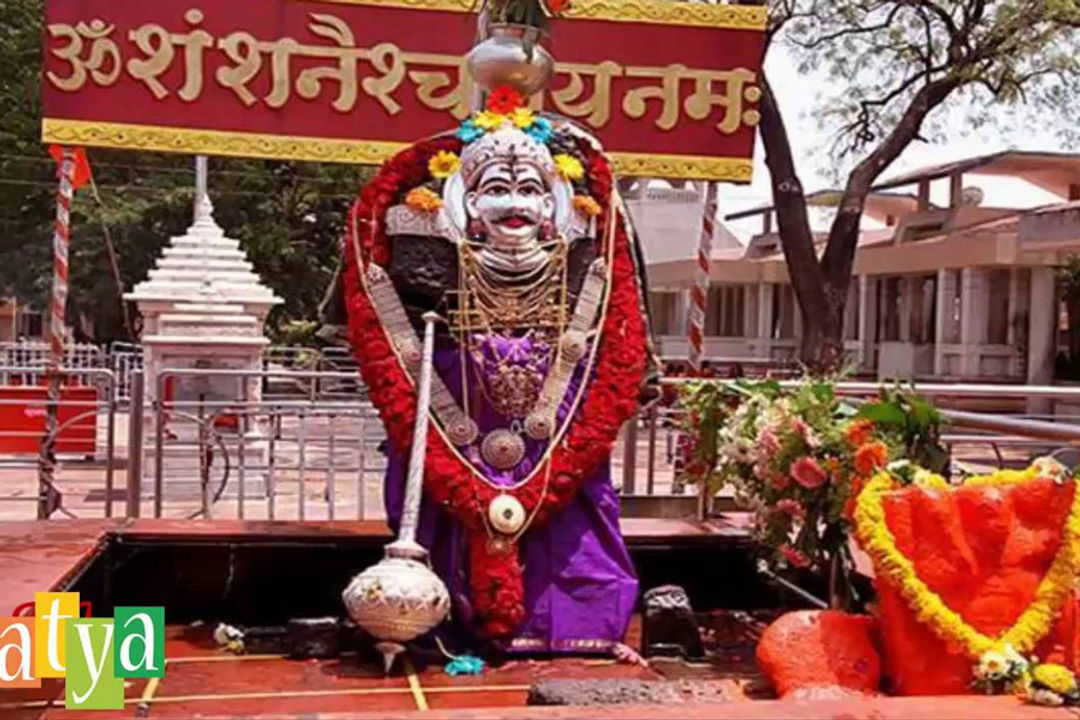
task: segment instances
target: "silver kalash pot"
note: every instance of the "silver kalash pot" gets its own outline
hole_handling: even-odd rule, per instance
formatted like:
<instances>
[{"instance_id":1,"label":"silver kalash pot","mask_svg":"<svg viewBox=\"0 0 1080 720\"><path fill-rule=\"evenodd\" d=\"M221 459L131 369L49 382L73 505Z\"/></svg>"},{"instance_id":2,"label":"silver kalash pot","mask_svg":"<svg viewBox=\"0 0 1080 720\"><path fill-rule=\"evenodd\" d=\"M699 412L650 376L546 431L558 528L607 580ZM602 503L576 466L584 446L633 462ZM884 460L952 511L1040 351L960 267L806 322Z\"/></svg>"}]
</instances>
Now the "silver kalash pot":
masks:
<instances>
[{"instance_id":1,"label":"silver kalash pot","mask_svg":"<svg viewBox=\"0 0 1080 720\"><path fill-rule=\"evenodd\" d=\"M424 316L425 330L421 371L419 380L417 417L406 485L406 493L398 539L386 547L384 559L356 576L343 593L343 601L352 620L377 640L376 648L382 653L386 672L390 672L395 659L405 649L404 645L438 626L448 615L450 608L449 594L444 584L428 565L428 551L415 541L422 490L430 402L436 314L429 313Z\"/></svg>"},{"instance_id":2,"label":"silver kalash pot","mask_svg":"<svg viewBox=\"0 0 1080 720\"><path fill-rule=\"evenodd\" d=\"M467 57L467 67L477 86L488 91L503 85L514 87L528 97L545 88L550 80L554 70L554 58L541 43L546 40L546 33L540 28L526 25L496 23L487 25L484 30L485 39L473 47Z\"/></svg>"}]
</instances>

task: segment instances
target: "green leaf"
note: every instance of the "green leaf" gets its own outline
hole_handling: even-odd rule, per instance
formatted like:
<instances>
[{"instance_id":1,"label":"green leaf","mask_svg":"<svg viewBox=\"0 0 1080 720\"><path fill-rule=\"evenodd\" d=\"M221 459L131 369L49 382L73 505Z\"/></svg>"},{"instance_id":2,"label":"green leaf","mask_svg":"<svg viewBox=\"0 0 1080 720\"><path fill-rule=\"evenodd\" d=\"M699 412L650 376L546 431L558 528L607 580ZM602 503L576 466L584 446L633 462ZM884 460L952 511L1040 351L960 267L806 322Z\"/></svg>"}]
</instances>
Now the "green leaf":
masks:
<instances>
[{"instance_id":1,"label":"green leaf","mask_svg":"<svg viewBox=\"0 0 1080 720\"><path fill-rule=\"evenodd\" d=\"M857 413L858 417L867 419L882 425L904 427L907 422L907 415L899 404L891 401L864 404Z\"/></svg>"}]
</instances>

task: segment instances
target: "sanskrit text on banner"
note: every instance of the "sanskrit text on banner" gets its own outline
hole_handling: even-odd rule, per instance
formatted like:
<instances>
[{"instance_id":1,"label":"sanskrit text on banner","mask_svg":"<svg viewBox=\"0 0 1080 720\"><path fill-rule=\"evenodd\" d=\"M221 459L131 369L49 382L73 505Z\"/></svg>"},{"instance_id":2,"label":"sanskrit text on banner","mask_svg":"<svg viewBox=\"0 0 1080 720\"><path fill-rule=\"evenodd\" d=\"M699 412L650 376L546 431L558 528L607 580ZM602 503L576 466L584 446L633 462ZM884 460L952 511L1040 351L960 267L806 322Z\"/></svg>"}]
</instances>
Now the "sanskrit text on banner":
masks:
<instances>
[{"instance_id":1,"label":"sanskrit text on banner","mask_svg":"<svg viewBox=\"0 0 1080 720\"><path fill-rule=\"evenodd\" d=\"M70 120L262 133L302 138L359 139L398 143L438 131L468 115L474 94L463 57L468 45L459 14L337 5L328 13L326 3L284 2L285 21L245 23L245 17L225 8L276 5L275 0L243 0L210 9L172 0L127 13L131 0L105 6L83 0L50 0L46 45L45 102L47 120ZM551 90L533 104L572 117L598 132L614 151L694 156L750 157L759 96L756 32L726 30L742 39L747 49L727 58L696 49L705 46L698 37L685 56L628 52L626 43L594 43L587 58L570 41L555 48L559 61ZM640 33L640 27L623 23L564 21L557 30L569 37L586 26L615 33ZM666 32L708 33L700 28L664 27ZM448 43L447 36L463 36L462 42ZM93 103L105 103L111 110L96 109ZM397 31L411 23L412 32Z\"/></svg>"}]
</instances>

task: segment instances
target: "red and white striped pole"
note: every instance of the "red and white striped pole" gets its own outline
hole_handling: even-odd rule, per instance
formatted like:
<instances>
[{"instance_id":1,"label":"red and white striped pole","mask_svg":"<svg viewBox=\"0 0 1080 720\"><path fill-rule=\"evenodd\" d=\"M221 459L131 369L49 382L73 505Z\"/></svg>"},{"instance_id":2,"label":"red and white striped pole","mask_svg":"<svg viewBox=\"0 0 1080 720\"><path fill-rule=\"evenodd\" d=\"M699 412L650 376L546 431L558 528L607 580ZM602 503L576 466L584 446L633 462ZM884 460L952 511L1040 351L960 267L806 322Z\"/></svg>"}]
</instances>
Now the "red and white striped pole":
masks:
<instances>
[{"instance_id":1,"label":"red and white striped pole","mask_svg":"<svg viewBox=\"0 0 1080 720\"><path fill-rule=\"evenodd\" d=\"M712 246L718 209L718 183L706 182L702 230L699 240L696 266L688 316L689 361L693 374L700 375L703 369L705 324L707 309Z\"/></svg>"},{"instance_id":2,"label":"red and white striped pole","mask_svg":"<svg viewBox=\"0 0 1080 720\"><path fill-rule=\"evenodd\" d=\"M68 293L69 266L70 217L74 189L75 155L74 149L64 146L62 150L53 239L54 268L50 320L50 358L48 372L48 403L46 417L46 436L41 448L39 463L39 486L38 519L47 519L59 498L54 485L55 467L55 447L59 425L58 421L61 384L61 368L63 364L65 341L65 311Z\"/></svg>"},{"instance_id":3,"label":"red and white striped pole","mask_svg":"<svg viewBox=\"0 0 1080 720\"><path fill-rule=\"evenodd\" d=\"M75 166L75 154L72 148L64 147L60 168L53 245L54 268L50 324L51 347L50 364L55 369L62 367L65 342L65 311L68 292L69 262L68 252L70 240L70 214L73 195L73 182Z\"/></svg>"}]
</instances>

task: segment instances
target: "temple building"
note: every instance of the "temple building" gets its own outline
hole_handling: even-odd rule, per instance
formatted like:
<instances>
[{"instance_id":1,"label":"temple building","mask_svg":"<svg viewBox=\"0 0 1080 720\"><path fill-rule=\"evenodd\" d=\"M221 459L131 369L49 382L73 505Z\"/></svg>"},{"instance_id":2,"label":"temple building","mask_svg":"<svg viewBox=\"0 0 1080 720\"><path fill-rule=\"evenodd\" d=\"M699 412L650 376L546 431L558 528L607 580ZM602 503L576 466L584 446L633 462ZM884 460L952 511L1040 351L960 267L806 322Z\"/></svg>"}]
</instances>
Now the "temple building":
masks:
<instances>
[{"instance_id":1,"label":"temple building","mask_svg":"<svg viewBox=\"0 0 1080 720\"><path fill-rule=\"evenodd\" d=\"M924 169L892 178L875 187L866 204L847 305L845 337L848 356L856 372L883 378L1024 382L1041 385L1062 378L1068 321L1057 270L1071 254L1080 254L1080 156L1010 151ZM759 219L758 231L744 246L720 225L713 247L706 327L706 357L783 361L797 356L801 321L776 230L774 206L763 206L725 216L728 221ZM685 319L693 278L702 199L695 189L630 187L627 202L637 221L647 257L654 327L664 358L684 358L687 354ZM985 203L983 190L965 183L978 181L978 176L997 176L1022 181L1055 201L1032 208L998 207ZM808 196L811 207L827 208L836 206L841 193L825 190ZM819 251L824 251L825 232L817 235Z\"/></svg>"}]
</instances>

